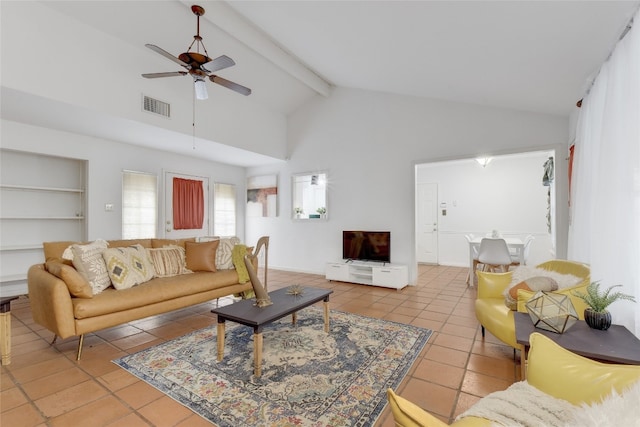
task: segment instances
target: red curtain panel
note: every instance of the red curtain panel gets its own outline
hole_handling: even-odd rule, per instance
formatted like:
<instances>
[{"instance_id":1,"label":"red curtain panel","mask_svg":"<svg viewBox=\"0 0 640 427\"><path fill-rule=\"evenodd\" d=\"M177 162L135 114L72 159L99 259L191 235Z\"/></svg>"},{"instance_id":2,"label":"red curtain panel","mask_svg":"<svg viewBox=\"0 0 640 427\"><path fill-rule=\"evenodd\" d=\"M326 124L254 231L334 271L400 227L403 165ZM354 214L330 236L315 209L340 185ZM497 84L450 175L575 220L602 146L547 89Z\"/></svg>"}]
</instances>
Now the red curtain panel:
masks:
<instances>
[{"instance_id":1,"label":"red curtain panel","mask_svg":"<svg viewBox=\"0 0 640 427\"><path fill-rule=\"evenodd\" d=\"M203 227L204 211L204 197L202 181L177 178L173 177L173 217L174 229L178 230L189 229L199 229Z\"/></svg>"}]
</instances>

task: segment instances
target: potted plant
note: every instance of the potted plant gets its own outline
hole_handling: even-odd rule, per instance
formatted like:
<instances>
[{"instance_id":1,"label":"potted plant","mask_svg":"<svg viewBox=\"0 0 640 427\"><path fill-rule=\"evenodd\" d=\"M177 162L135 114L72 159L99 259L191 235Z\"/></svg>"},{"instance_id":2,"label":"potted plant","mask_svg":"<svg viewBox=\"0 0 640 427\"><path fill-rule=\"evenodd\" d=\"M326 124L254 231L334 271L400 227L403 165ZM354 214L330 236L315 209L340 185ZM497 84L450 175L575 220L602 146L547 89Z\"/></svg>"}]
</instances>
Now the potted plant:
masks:
<instances>
[{"instance_id":1,"label":"potted plant","mask_svg":"<svg viewBox=\"0 0 640 427\"><path fill-rule=\"evenodd\" d=\"M296 218L300 218L303 213L303 209L300 207L295 207L294 210L296 217Z\"/></svg>"},{"instance_id":2,"label":"potted plant","mask_svg":"<svg viewBox=\"0 0 640 427\"><path fill-rule=\"evenodd\" d=\"M609 305L618 300L627 300L635 302L635 298L633 296L619 292L612 292L613 289L622 285L611 286L605 290L600 290L600 283L596 281L589 284L586 288L586 293L577 291L573 291L573 295L583 300L588 306L584 312L585 321L591 328L603 330L607 330L611 325L611 313L606 309Z\"/></svg>"},{"instance_id":3,"label":"potted plant","mask_svg":"<svg viewBox=\"0 0 640 427\"><path fill-rule=\"evenodd\" d=\"M326 209L325 207L321 207L316 210L318 214L319 214L324 218L326 214Z\"/></svg>"}]
</instances>

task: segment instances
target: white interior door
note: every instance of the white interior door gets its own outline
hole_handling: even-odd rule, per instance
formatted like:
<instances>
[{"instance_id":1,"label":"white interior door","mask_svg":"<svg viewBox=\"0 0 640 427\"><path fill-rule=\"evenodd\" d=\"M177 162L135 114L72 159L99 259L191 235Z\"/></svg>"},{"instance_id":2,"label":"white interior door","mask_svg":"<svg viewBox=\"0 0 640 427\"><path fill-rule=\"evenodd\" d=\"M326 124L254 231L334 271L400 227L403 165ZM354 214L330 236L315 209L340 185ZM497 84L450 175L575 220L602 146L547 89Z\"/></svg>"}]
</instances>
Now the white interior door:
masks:
<instances>
[{"instance_id":1,"label":"white interior door","mask_svg":"<svg viewBox=\"0 0 640 427\"><path fill-rule=\"evenodd\" d=\"M437 184L433 183L419 183L417 191L416 236L417 247L416 250L416 258L419 263L438 264L438 229Z\"/></svg>"},{"instance_id":2,"label":"white interior door","mask_svg":"<svg viewBox=\"0 0 640 427\"><path fill-rule=\"evenodd\" d=\"M209 225L210 219L209 214L210 210L209 193L209 182L207 177L196 176L165 172L165 211L164 232L165 238L176 239L209 235ZM198 229L193 229L175 230L173 224L173 177L178 178L201 181L203 185L204 201L204 219L202 228Z\"/></svg>"}]
</instances>

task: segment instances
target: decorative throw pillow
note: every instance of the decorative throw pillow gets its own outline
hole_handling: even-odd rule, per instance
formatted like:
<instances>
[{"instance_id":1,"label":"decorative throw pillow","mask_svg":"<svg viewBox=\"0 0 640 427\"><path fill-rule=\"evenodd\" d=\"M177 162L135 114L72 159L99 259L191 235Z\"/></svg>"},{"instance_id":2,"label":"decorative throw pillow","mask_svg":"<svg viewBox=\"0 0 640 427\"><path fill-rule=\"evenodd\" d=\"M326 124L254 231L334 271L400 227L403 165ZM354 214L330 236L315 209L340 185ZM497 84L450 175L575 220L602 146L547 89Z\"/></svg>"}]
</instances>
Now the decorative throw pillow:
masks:
<instances>
[{"instance_id":1,"label":"decorative throw pillow","mask_svg":"<svg viewBox=\"0 0 640 427\"><path fill-rule=\"evenodd\" d=\"M219 243L219 240L213 240L213 241L197 243L193 242L186 242L186 268L192 271L205 271L216 272L216 254Z\"/></svg>"},{"instance_id":2,"label":"decorative throw pillow","mask_svg":"<svg viewBox=\"0 0 640 427\"><path fill-rule=\"evenodd\" d=\"M554 291L558 289L558 285L556 281L550 277L536 276L527 279L517 284L509 289L505 296L505 305L512 310L517 310L517 306L518 290L522 289L530 291Z\"/></svg>"},{"instance_id":3,"label":"decorative throw pillow","mask_svg":"<svg viewBox=\"0 0 640 427\"><path fill-rule=\"evenodd\" d=\"M48 272L54 275L65 282L71 295L75 297L84 298L93 298L93 293L92 288L85 278L80 275L75 268L59 261L48 261L45 265Z\"/></svg>"},{"instance_id":4,"label":"decorative throw pillow","mask_svg":"<svg viewBox=\"0 0 640 427\"><path fill-rule=\"evenodd\" d=\"M154 267L149 259L145 248L138 244L130 247L111 248L104 251L102 255L105 261L110 279L116 289L120 290L129 288L152 279L155 272Z\"/></svg>"},{"instance_id":5,"label":"decorative throw pillow","mask_svg":"<svg viewBox=\"0 0 640 427\"><path fill-rule=\"evenodd\" d=\"M167 277L193 272L186 268L185 249L180 246L170 246L162 248L147 248L146 250L153 265L157 277Z\"/></svg>"},{"instance_id":6,"label":"decorative throw pillow","mask_svg":"<svg viewBox=\"0 0 640 427\"><path fill-rule=\"evenodd\" d=\"M229 238L223 238L219 240L219 244L218 249L216 255L216 265L217 269L234 269L232 258L233 247L241 242L238 237L231 237Z\"/></svg>"},{"instance_id":7,"label":"decorative throw pillow","mask_svg":"<svg viewBox=\"0 0 640 427\"><path fill-rule=\"evenodd\" d=\"M103 240L97 240L87 244L80 244L72 245L73 260L73 264L79 274L88 281L92 289L93 295L97 295L112 284L108 274L105 262L102 256L102 252L107 249L108 243Z\"/></svg>"}]
</instances>

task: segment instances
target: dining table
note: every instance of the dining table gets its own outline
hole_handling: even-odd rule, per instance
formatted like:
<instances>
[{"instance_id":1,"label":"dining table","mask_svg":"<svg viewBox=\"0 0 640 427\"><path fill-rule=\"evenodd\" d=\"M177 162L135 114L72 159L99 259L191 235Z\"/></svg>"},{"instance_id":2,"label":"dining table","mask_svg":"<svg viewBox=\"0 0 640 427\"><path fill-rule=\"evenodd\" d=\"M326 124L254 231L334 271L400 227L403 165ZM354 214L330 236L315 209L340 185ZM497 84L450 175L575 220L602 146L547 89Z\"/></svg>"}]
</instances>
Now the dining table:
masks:
<instances>
[{"instance_id":1,"label":"dining table","mask_svg":"<svg viewBox=\"0 0 640 427\"><path fill-rule=\"evenodd\" d=\"M524 257L524 243L522 239L515 237L499 237L505 240L510 252L517 255L520 265L524 265L525 262ZM475 276L474 265L474 252L478 251L482 240L485 237L479 236L469 240L469 281L473 281L473 277Z\"/></svg>"}]
</instances>

